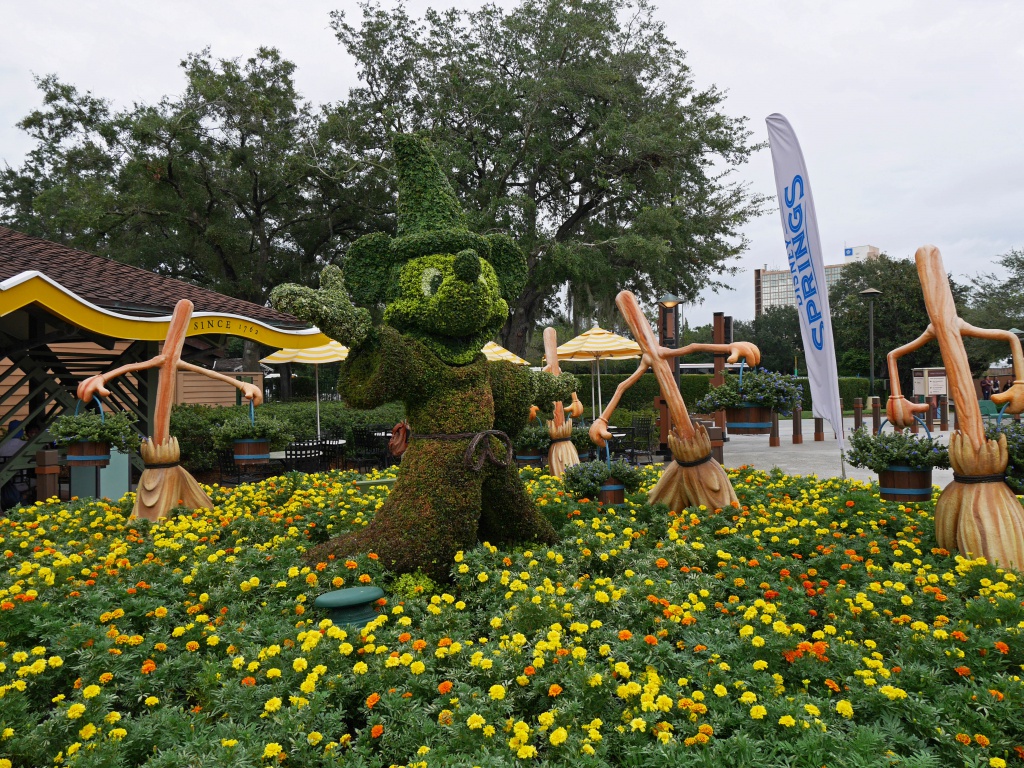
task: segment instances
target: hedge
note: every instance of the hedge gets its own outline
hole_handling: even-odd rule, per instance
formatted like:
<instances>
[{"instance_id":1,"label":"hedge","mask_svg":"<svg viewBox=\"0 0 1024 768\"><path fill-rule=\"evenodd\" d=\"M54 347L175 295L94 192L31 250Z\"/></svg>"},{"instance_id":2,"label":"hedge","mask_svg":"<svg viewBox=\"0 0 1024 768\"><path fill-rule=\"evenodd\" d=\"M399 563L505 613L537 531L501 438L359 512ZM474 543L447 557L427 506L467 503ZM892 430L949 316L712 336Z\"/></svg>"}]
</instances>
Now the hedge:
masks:
<instances>
[{"instance_id":1,"label":"hedge","mask_svg":"<svg viewBox=\"0 0 1024 768\"><path fill-rule=\"evenodd\" d=\"M625 392L620 402L620 407L633 411L647 411L653 409L653 399L661 394L654 373L648 372L639 379L630 389ZM711 376L706 374L680 374L680 392L688 406L703 397L710 388ZM869 390L869 379L853 377L839 377L839 393L845 409L852 409L854 398L863 398L866 407ZM603 401L607 403L618 384L629 377L624 374L607 374L600 377ZM580 382L579 397L589 409L589 397L592 375L576 373L576 377ZM799 376L796 381L803 386L803 396L802 407L804 411L810 411L812 403L808 378Z\"/></svg>"}]
</instances>

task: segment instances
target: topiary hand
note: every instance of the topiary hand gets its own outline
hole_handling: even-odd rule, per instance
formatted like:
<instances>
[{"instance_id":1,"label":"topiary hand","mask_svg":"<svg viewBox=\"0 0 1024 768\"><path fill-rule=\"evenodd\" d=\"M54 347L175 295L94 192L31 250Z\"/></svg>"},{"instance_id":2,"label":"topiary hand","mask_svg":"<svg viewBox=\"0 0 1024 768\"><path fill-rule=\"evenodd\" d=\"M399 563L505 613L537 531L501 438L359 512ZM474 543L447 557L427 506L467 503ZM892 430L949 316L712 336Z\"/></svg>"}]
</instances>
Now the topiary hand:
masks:
<instances>
[{"instance_id":1,"label":"topiary hand","mask_svg":"<svg viewBox=\"0 0 1024 768\"><path fill-rule=\"evenodd\" d=\"M334 265L329 265L321 272L319 290L293 284L286 284L275 287L270 294L271 305L277 310L288 313L317 327L328 336L351 348L359 346L369 335L371 328L371 318L368 310L354 306L346 290L342 271Z\"/></svg>"}]
</instances>

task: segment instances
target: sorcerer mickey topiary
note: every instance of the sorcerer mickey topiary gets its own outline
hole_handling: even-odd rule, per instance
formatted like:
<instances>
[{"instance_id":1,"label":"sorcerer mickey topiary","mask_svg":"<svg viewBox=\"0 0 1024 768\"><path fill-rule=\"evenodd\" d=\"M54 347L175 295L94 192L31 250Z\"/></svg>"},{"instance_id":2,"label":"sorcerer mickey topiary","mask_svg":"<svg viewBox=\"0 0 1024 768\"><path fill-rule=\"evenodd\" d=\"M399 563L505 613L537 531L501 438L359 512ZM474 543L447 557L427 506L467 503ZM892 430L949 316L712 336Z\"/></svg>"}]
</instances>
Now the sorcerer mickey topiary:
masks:
<instances>
[{"instance_id":1,"label":"sorcerer mickey topiary","mask_svg":"<svg viewBox=\"0 0 1024 768\"><path fill-rule=\"evenodd\" d=\"M420 570L436 581L448 581L454 554L485 540L500 546L529 541L553 542L558 536L537 510L518 475L508 441L525 425L535 389L530 370L508 363L488 363L480 349L497 334L508 315L509 303L522 289L527 276L525 256L512 239L504 235L482 236L469 231L461 205L422 138L397 135L393 141L399 188L397 238L378 232L358 239L347 253L344 278L336 267L324 268L319 291L295 285L278 286L270 295L274 307L312 323L351 349L338 383L341 395L352 407L369 408L400 399L404 402L411 432L398 479L386 502L364 530L326 542L311 552L314 558L368 551L376 552L383 563L398 574ZM367 307L384 305L383 325L374 328Z\"/></svg>"}]
</instances>

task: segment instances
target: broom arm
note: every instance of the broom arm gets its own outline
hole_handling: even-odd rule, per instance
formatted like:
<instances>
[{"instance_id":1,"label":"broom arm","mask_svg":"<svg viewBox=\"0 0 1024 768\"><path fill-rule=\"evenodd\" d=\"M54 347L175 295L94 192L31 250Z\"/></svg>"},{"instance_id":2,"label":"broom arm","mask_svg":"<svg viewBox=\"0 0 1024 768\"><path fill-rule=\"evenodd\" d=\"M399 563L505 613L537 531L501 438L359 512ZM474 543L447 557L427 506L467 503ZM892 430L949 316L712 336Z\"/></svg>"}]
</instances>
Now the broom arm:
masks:
<instances>
[{"instance_id":1,"label":"broom arm","mask_svg":"<svg viewBox=\"0 0 1024 768\"><path fill-rule=\"evenodd\" d=\"M262 405L263 399L262 392L253 384L241 381L232 377L179 360L176 367L180 370L184 370L196 373L218 380L225 382L242 391L244 398L252 401L254 406Z\"/></svg>"},{"instance_id":2,"label":"broom arm","mask_svg":"<svg viewBox=\"0 0 1024 768\"><path fill-rule=\"evenodd\" d=\"M902 393L898 370L898 359L924 346L936 337L930 324L920 337L900 347L889 352L887 356L887 363L892 393L886 402L886 417L894 426L903 427L910 427L913 423L913 413L927 411L929 406L925 404L917 404L907 401Z\"/></svg>"},{"instance_id":3,"label":"broom arm","mask_svg":"<svg viewBox=\"0 0 1024 768\"><path fill-rule=\"evenodd\" d=\"M758 348L750 342L735 342L731 344L715 344L695 343L687 345L681 348L671 348L659 347L659 354L664 360L700 352L706 352L728 355L727 362L736 363L742 356L748 365L755 366L759 363L760 355Z\"/></svg>"},{"instance_id":4,"label":"broom arm","mask_svg":"<svg viewBox=\"0 0 1024 768\"><path fill-rule=\"evenodd\" d=\"M960 328L962 334L978 338L1008 342L1010 347L1014 372L1014 381L1011 387L1006 391L992 395L990 399L997 404L1008 404L1007 412L1014 414L1024 411L1024 357L1020 340L1016 335L1006 330L978 328L961 319Z\"/></svg>"},{"instance_id":5,"label":"broom arm","mask_svg":"<svg viewBox=\"0 0 1024 768\"><path fill-rule=\"evenodd\" d=\"M595 419L590 428L589 432L590 440L600 448L604 447L607 440L613 437L608 429L608 421L618 404L623 394L647 371L650 366L648 355L644 354L636 371L618 385L613 395L605 409L600 416Z\"/></svg>"}]
</instances>

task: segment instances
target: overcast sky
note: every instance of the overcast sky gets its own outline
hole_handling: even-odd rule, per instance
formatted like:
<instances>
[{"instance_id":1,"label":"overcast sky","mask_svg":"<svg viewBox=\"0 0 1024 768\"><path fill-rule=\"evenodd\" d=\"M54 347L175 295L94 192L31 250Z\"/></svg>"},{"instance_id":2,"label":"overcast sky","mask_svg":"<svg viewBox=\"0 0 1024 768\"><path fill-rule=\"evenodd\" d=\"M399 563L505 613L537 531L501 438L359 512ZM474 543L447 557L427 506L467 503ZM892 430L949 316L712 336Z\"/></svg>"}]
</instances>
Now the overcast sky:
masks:
<instances>
[{"instance_id":1,"label":"overcast sky","mask_svg":"<svg viewBox=\"0 0 1024 768\"><path fill-rule=\"evenodd\" d=\"M815 198L826 264L842 262L844 246L871 244L896 257L909 257L921 243L939 245L948 270L961 277L995 269L993 259L1024 242L1024 3L992 0L860 0L853 2L746 0L662 0L659 13L669 36L685 50L697 86L716 85L729 93L724 107L730 115L747 117L756 142L766 140L764 117L778 111L789 118L802 145ZM187 53L209 46L215 58L247 57L260 45L275 46L298 65L297 85L306 98L318 104L342 99L356 80L353 65L329 29L329 11L347 8L358 14L355 1L167 0L163 2L23 0L0 0L5 35L0 51L0 161L19 166L30 144L14 124L40 103L31 77L50 73L123 107L183 90L179 63ZM702 305L685 309L690 324L709 323L712 311L721 310L741 320L753 317L753 268L786 266L778 210L746 225L749 250L740 258L732 292L706 296ZM775 194L770 157L766 148L737 174L755 192ZM407 3L415 16L427 7L476 7L482 3L460 0ZM877 286L882 290L920 290L915 286Z\"/></svg>"}]
</instances>

